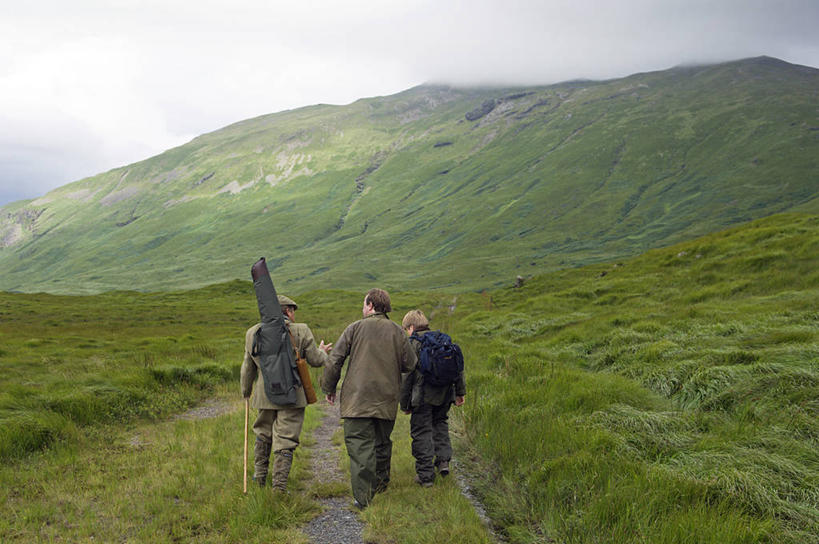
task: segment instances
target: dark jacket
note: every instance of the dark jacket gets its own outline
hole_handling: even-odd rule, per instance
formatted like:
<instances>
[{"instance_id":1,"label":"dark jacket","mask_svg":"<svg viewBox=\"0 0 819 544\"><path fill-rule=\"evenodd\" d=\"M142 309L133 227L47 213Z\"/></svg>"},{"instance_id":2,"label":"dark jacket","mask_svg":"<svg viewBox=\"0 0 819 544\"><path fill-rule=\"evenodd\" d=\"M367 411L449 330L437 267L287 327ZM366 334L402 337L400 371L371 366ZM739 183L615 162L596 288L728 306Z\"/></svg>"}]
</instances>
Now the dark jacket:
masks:
<instances>
[{"instance_id":1,"label":"dark jacket","mask_svg":"<svg viewBox=\"0 0 819 544\"><path fill-rule=\"evenodd\" d=\"M466 388L463 371L461 372L453 384L446 386L435 386L424 384L424 378L419 367L404 376L401 389L400 406L403 411L410 411L424 404L436 406L454 402L456 396L465 396ZM411 338L410 343L414 350L419 361L420 361L421 342ZM429 329L425 328L414 331L414 335L423 336Z\"/></svg>"}]
</instances>

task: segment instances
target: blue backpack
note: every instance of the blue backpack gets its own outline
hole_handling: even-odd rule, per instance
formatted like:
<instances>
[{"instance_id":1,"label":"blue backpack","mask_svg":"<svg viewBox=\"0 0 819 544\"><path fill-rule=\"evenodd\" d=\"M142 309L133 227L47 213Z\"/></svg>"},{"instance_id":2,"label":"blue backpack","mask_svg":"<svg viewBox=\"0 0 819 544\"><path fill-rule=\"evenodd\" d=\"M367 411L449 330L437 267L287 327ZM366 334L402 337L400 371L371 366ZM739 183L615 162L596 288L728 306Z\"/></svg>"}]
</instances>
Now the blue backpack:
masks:
<instances>
[{"instance_id":1,"label":"blue backpack","mask_svg":"<svg viewBox=\"0 0 819 544\"><path fill-rule=\"evenodd\" d=\"M424 377L424 383L433 386L445 386L453 384L464 368L464 360L460 347L451 341L451 337L441 331L430 331L420 336L412 334L411 338L419 342L421 346L418 367Z\"/></svg>"}]
</instances>

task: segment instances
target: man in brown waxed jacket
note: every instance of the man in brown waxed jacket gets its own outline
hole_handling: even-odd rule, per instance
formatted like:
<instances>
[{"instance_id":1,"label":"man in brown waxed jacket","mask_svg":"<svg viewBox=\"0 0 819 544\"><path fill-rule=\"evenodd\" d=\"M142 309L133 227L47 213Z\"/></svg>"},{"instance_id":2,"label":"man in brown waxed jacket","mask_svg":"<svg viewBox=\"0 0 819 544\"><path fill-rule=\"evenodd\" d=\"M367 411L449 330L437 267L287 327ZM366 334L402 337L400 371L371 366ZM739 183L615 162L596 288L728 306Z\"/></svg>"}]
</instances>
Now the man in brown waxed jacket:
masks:
<instances>
[{"instance_id":1,"label":"man in brown waxed jacket","mask_svg":"<svg viewBox=\"0 0 819 544\"><path fill-rule=\"evenodd\" d=\"M365 295L362 311L364 317L348 326L335 344L328 363L324 368L322 387L328 402L335 404L336 389L345 360L349 357L349 363L341 389L340 410L344 423L345 444L350 459L351 485L356 508L366 507L376 493L385 489L389 481L392 446L390 438L397 413L402 373L410 372L416 366L416 355L400 325L389 320L387 313L392 310L388 293L380 289L372 289Z\"/></svg>"},{"instance_id":2,"label":"man in brown waxed jacket","mask_svg":"<svg viewBox=\"0 0 819 544\"><path fill-rule=\"evenodd\" d=\"M259 410L253 429L256 439L254 450L255 466L253 479L261 486L265 485L272 449L274 456L272 484L274 490L286 491L287 484L294 451L299 443L299 438L303 423L307 400L303 387L299 386L297 393L297 401L295 405L281 406L272 403L266 396L263 375L259 372L260 364L258 357L252 355L254 339L260 324L256 324L247 331L246 335L244 359L241 369L241 386L243 398L249 398L253 390L251 406ZM317 347L312 333L306 324L293 322L297 305L293 300L285 296L279 295L278 300L285 318L285 324L292 336L294 348L311 366L318 367L323 366L328 359L327 354L333 344L326 344L322 341Z\"/></svg>"}]
</instances>

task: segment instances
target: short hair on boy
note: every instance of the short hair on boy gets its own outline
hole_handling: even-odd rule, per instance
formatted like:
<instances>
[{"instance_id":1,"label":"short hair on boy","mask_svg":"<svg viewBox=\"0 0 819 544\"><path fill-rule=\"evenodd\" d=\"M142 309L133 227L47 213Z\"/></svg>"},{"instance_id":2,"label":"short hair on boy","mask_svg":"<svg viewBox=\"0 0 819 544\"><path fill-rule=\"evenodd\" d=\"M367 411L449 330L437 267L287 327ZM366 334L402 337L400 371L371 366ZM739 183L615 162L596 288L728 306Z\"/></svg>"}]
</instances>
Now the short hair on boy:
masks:
<instances>
[{"instance_id":1,"label":"short hair on boy","mask_svg":"<svg viewBox=\"0 0 819 544\"><path fill-rule=\"evenodd\" d=\"M402 321L402 327L407 330L411 325L415 329L424 328L429 326L429 321L420 309L415 309L406 313Z\"/></svg>"},{"instance_id":2,"label":"short hair on boy","mask_svg":"<svg viewBox=\"0 0 819 544\"><path fill-rule=\"evenodd\" d=\"M386 313L392 311L390 297L386 291L377 288L373 288L368 291L365 298L365 303L371 303L376 312Z\"/></svg>"}]
</instances>

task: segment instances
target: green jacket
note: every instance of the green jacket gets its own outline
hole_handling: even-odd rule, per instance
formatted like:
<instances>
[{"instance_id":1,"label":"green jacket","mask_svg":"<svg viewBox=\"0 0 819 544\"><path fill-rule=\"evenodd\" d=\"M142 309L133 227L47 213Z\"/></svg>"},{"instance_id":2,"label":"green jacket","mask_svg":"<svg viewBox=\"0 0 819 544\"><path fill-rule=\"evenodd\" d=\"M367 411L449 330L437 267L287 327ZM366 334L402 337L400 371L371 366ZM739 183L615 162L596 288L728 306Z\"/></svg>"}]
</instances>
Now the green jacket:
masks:
<instances>
[{"instance_id":1,"label":"green jacket","mask_svg":"<svg viewBox=\"0 0 819 544\"><path fill-rule=\"evenodd\" d=\"M335 393L345 360L349 357L349 364L341 387L340 408L342 418L366 417L392 420L396 419L402 372L414 370L416 363L415 351L410 347L406 334L399 325L389 320L385 313L376 313L350 324L341 335L333 347L329 362L324 368L322 388L327 395Z\"/></svg>"},{"instance_id":2,"label":"green jacket","mask_svg":"<svg viewBox=\"0 0 819 544\"><path fill-rule=\"evenodd\" d=\"M423 376L419 368L418 368L403 377L400 399L400 406L403 411L410 411L424 404L439 406L454 402L456 396L464 396L466 392L464 375L462 371L453 384L446 386L434 386L425 384ZM416 354L417 358L420 358L421 343L411 338L410 343ZM422 336L430 329L415 330L415 335Z\"/></svg>"},{"instance_id":3,"label":"green jacket","mask_svg":"<svg viewBox=\"0 0 819 544\"><path fill-rule=\"evenodd\" d=\"M244 359L241 368L241 389L243 398L249 398L252 392L251 407L258 409L279 409L303 407L307 406L306 396L302 387L297 389L297 401L295 405L282 406L271 403L264 392L264 380L259 365L258 358L251 355L255 333L261 325L257 323L246 332ZM286 324L293 336L294 347L303 358L313 367L319 367L324 365L328 359L328 355L317 347L312 333L307 325L303 323L294 323L285 319Z\"/></svg>"}]
</instances>

